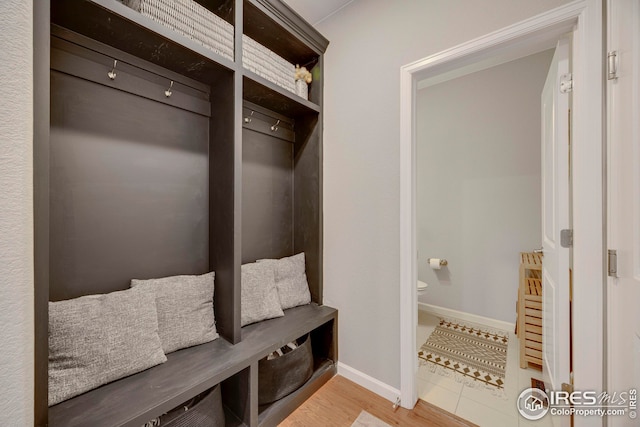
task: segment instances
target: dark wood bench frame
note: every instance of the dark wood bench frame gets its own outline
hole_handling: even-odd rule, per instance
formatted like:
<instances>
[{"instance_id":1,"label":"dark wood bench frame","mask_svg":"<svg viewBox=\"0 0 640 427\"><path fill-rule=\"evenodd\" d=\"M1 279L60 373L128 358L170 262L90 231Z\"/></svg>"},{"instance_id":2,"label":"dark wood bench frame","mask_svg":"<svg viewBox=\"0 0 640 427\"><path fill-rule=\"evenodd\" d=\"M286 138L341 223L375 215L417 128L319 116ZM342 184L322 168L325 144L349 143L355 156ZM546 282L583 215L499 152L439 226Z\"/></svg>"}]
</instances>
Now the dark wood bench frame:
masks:
<instances>
[{"instance_id":1,"label":"dark wood bench frame","mask_svg":"<svg viewBox=\"0 0 640 427\"><path fill-rule=\"evenodd\" d=\"M222 57L150 20L114 0L42 0L34 10L34 122L35 300L35 426L70 426L83 425L138 426L221 382L228 425L275 425L336 373L337 358L337 310L322 305L322 150L323 56L329 42L280 0L195 0L235 26L236 34L246 34L291 62L307 66L315 75L307 101L242 67L242 37L235 39L236 61ZM49 408L47 404L48 372L48 301L57 292L53 300L75 297L50 288L50 85L50 61L52 32L60 35L61 28L66 40L88 38L95 42L209 86L217 98L211 104L212 125L210 138L229 143L211 144L210 183L228 183L224 189L210 187L209 239L209 268L216 271L215 315L221 338L213 342L171 353L166 363L103 386ZM265 321L242 328L240 324L240 265L251 260L244 254L261 242L242 240L242 158L243 106L252 106L295 121L294 164L292 171L294 190L292 249L287 249L283 256L303 251L307 256L307 271L313 304L286 310L284 317ZM311 333L315 364L313 377L297 391L275 403L259 408L257 402L258 361L277 348L307 333ZM157 56L160 46L169 55ZM83 294L97 293L87 288ZM255 205L244 210L255 210Z\"/></svg>"}]
</instances>

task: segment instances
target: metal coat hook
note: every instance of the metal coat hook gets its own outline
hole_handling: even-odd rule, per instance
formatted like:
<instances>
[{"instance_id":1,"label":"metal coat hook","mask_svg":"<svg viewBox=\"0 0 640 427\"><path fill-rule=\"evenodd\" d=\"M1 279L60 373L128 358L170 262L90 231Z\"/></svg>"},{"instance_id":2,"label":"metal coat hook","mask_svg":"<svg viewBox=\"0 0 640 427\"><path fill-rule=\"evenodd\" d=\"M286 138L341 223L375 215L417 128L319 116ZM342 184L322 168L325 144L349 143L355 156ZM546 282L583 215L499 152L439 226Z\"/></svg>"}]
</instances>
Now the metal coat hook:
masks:
<instances>
[{"instance_id":1,"label":"metal coat hook","mask_svg":"<svg viewBox=\"0 0 640 427\"><path fill-rule=\"evenodd\" d=\"M171 81L169 88L164 92L166 97L171 97L172 93L172 88L174 83L175 82Z\"/></svg>"},{"instance_id":2,"label":"metal coat hook","mask_svg":"<svg viewBox=\"0 0 640 427\"><path fill-rule=\"evenodd\" d=\"M117 75L116 72L117 60L114 59L113 67L111 71L107 73L108 77L112 80L116 80L115 79Z\"/></svg>"},{"instance_id":3,"label":"metal coat hook","mask_svg":"<svg viewBox=\"0 0 640 427\"><path fill-rule=\"evenodd\" d=\"M278 130L278 126L280 122L280 120L276 120L278 121L273 125L271 126L271 130L275 132Z\"/></svg>"},{"instance_id":4,"label":"metal coat hook","mask_svg":"<svg viewBox=\"0 0 640 427\"><path fill-rule=\"evenodd\" d=\"M244 118L244 122L246 123L250 123L252 121L252 117L254 113L254 111L251 111L251 112L249 116Z\"/></svg>"}]
</instances>

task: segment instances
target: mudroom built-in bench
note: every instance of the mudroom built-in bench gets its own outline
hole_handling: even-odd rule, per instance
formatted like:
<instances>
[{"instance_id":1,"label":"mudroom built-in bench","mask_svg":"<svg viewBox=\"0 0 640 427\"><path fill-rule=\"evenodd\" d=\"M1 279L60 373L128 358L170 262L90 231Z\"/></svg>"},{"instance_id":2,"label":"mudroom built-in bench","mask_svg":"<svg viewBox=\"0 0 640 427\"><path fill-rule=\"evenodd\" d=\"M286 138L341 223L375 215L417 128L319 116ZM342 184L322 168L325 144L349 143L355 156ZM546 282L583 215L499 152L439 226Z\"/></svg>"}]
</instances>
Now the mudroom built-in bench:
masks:
<instances>
[{"instance_id":1,"label":"mudroom built-in bench","mask_svg":"<svg viewBox=\"0 0 640 427\"><path fill-rule=\"evenodd\" d=\"M219 384L227 426L275 426L336 373L338 312L323 304L322 221L322 115L323 55L329 42L280 0L175 0L188 14L172 20L157 11L163 1L53 0L38 5L35 33L35 99L47 99L35 111L34 177L35 201L36 331L35 416L37 426L141 426ZM167 353L165 362L48 406L49 303L130 289L131 279L151 279L182 275L201 275L215 271L213 306L218 339ZM303 252L311 303L284 309L284 316L242 325L242 265L260 260L289 257ZM259 405L259 362L275 351L309 334L314 366L310 377L301 387L275 402ZM297 65L307 73L308 95L284 77Z\"/></svg>"},{"instance_id":2,"label":"mudroom built-in bench","mask_svg":"<svg viewBox=\"0 0 640 427\"><path fill-rule=\"evenodd\" d=\"M244 425L275 425L300 404L335 374L335 348L330 338L337 323L337 310L328 307L312 304L287 310L284 317L264 321L244 327L242 331L242 341L234 346L223 339L177 351L168 355L165 363L106 385L53 406L49 411L50 426L140 426L196 395L220 383L223 385L223 397L228 427ZM256 394L250 391L257 388L258 361L277 348L312 330L311 340L314 351L314 372L303 388L270 405L258 406Z\"/></svg>"}]
</instances>

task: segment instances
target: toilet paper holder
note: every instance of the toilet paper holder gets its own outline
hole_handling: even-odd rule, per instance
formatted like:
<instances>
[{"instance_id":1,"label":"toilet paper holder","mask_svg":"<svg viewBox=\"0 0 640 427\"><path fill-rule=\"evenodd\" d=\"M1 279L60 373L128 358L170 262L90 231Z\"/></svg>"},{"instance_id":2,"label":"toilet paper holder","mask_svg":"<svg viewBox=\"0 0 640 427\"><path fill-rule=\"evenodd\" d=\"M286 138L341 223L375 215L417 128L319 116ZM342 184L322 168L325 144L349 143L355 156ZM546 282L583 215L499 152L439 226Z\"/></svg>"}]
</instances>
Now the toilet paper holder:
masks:
<instances>
[{"instance_id":1,"label":"toilet paper holder","mask_svg":"<svg viewBox=\"0 0 640 427\"><path fill-rule=\"evenodd\" d=\"M448 265L448 261L445 259L440 259L440 263L439 261L440 266L446 266ZM433 258L428 258L427 261L427 263L430 263L432 259Z\"/></svg>"}]
</instances>

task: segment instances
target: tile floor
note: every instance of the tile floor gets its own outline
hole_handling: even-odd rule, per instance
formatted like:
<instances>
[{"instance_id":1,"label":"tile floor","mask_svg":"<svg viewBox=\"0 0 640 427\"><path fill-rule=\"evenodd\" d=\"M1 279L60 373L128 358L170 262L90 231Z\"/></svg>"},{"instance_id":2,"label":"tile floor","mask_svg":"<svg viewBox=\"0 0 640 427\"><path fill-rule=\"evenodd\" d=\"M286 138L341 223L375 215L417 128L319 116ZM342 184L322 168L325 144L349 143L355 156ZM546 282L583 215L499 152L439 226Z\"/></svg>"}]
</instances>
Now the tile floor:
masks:
<instances>
[{"instance_id":1,"label":"tile floor","mask_svg":"<svg viewBox=\"0 0 640 427\"><path fill-rule=\"evenodd\" d=\"M506 398L493 395L491 391L483 388L472 388L456 381L453 377L446 377L429 371L428 367L421 365L418 372L418 392L419 398L442 408L482 427L552 427L551 416L547 415L538 421L529 421L520 416L516 407L517 398L521 391L531 386L531 377L542 379L542 372L532 369L520 369L519 364L519 353L518 337L510 330L507 354L507 364L505 378L505 388ZM438 318L426 312L419 310L417 334L417 344L418 348L425 342L438 323Z\"/></svg>"}]
</instances>

